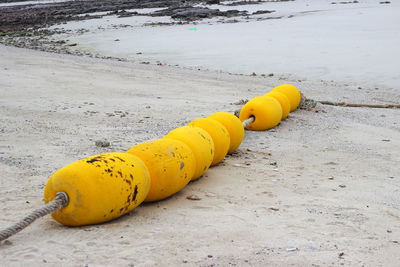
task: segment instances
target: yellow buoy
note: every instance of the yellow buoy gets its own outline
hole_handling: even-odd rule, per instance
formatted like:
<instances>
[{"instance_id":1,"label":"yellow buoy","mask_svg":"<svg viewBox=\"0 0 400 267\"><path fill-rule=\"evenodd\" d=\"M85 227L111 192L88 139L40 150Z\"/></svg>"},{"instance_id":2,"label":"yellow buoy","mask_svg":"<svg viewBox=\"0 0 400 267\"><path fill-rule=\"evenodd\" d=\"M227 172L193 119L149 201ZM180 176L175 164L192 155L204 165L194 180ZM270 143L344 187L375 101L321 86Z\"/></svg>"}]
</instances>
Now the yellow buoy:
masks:
<instances>
[{"instance_id":1,"label":"yellow buoy","mask_svg":"<svg viewBox=\"0 0 400 267\"><path fill-rule=\"evenodd\" d=\"M229 133L225 126L219 122L215 120L208 118L201 118L193 121L188 124L190 126L195 126L203 129L209 133L213 140L215 149L214 156L211 166L218 164L227 154L230 144L230 138Z\"/></svg>"},{"instance_id":2,"label":"yellow buoy","mask_svg":"<svg viewBox=\"0 0 400 267\"><path fill-rule=\"evenodd\" d=\"M228 155L234 152L240 145L244 137L244 128L241 121L236 116L231 113L225 112L218 112L213 114L208 117L209 118L216 120L225 126L229 133L230 137L230 146L228 151Z\"/></svg>"},{"instance_id":3,"label":"yellow buoy","mask_svg":"<svg viewBox=\"0 0 400 267\"><path fill-rule=\"evenodd\" d=\"M301 96L299 90L294 86L290 84L282 84L284 85L280 85L272 89L272 91L278 91L286 95L290 102L290 107L291 107L290 111L294 111L298 106L299 105L301 100Z\"/></svg>"},{"instance_id":4,"label":"yellow buoy","mask_svg":"<svg viewBox=\"0 0 400 267\"><path fill-rule=\"evenodd\" d=\"M214 143L211 136L206 131L201 128L192 126L185 126L173 130L167 134L164 138L169 138L179 140L188 145L194 154L196 161L196 170L193 176L192 181L198 178L205 173L210 166L213 160L215 148L214 147Z\"/></svg>"},{"instance_id":5,"label":"yellow buoy","mask_svg":"<svg viewBox=\"0 0 400 267\"><path fill-rule=\"evenodd\" d=\"M272 91L264 95L266 96L270 96L274 98L280 103L282 110L282 116L281 120L282 119L288 118L287 117L290 112L290 102L286 95L278 91Z\"/></svg>"},{"instance_id":6,"label":"yellow buoy","mask_svg":"<svg viewBox=\"0 0 400 267\"><path fill-rule=\"evenodd\" d=\"M266 130L275 127L280 121L282 117L282 109L280 104L275 98L268 96L259 96L252 99L244 105L240 112L239 118L242 121L246 120L253 116L255 120L245 128L247 129L254 130Z\"/></svg>"},{"instance_id":7,"label":"yellow buoy","mask_svg":"<svg viewBox=\"0 0 400 267\"><path fill-rule=\"evenodd\" d=\"M150 175L148 170L142 160L135 156L124 153L107 153L93 156L80 160L64 167L55 172L49 179L44 190L44 198L45 204L53 200L57 192L64 192L68 195L69 201L68 205L64 208L53 213L52 216L57 222L70 226L77 226L100 223L116 218L138 206L146 197L150 188Z\"/></svg>"},{"instance_id":8,"label":"yellow buoy","mask_svg":"<svg viewBox=\"0 0 400 267\"><path fill-rule=\"evenodd\" d=\"M195 156L191 149L184 143L175 139L163 138L154 141L141 143L132 147L127 153L132 154L140 158L144 162L148 169L150 174L151 180L150 190L145 200L145 202L157 201L168 197L179 191L187 185L192 178L195 172L196 164Z\"/></svg>"}]
</instances>

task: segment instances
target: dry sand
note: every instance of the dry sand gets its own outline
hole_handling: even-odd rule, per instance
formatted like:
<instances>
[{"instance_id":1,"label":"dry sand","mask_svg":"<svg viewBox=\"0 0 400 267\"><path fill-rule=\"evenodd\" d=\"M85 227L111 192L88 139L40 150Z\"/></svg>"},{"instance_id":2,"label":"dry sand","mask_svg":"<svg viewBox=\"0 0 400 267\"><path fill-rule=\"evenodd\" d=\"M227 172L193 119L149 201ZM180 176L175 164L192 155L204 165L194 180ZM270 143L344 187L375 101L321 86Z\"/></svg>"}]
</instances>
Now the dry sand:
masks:
<instances>
[{"instance_id":1,"label":"dry sand","mask_svg":"<svg viewBox=\"0 0 400 267\"><path fill-rule=\"evenodd\" d=\"M261 132L247 132L239 151L208 171L204 176L167 200L140 206L126 216L105 224L74 228L64 227L48 216L0 244L1 266L282 266L398 266L400 262L400 110L319 106L313 111L297 110L273 130ZM231 103L263 94L278 84L293 83L312 99L369 103L393 103L400 99L400 90L370 87L366 84L343 84L329 81L312 81L289 76L254 77L168 67L68 56L0 46L0 102L1 108L0 171L0 229L8 226L42 204L43 189L49 176L62 166L87 156L110 151L123 151L140 142L164 136L170 130L217 111L233 111L241 107ZM106 139L112 143L108 148L95 147L97 139ZM202 198L197 201L187 199L191 194Z\"/></svg>"}]
</instances>

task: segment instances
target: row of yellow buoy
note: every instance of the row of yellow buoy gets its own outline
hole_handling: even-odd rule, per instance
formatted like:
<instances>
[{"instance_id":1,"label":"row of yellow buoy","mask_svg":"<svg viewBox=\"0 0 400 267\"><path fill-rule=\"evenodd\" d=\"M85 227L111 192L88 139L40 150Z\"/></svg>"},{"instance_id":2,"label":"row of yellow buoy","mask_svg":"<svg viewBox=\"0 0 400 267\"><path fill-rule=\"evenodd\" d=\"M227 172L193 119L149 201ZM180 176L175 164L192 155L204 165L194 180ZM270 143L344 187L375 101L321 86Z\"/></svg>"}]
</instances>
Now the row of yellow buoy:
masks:
<instances>
[{"instance_id":1,"label":"row of yellow buoy","mask_svg":"<svg viewBox=\"0 0 400 267\"><path fill-rule=\"evenodd\" d=\"M54 199L57 192L65 192L70 200L66 207L53 213L53 218L64 225L77 226L104 222L118 217L130 211L143 202L151 202L167 198L184 188L189 182L202 176L210 166L218 164L226 155L234 152L242 142L244 135L243 121L253 116L255 121L246 128L254 130L264 130L274 127L292 111L297 107L300 101L300 94L294 86L284 85L275 88L269 93L264 96L254 98L244 105L240 113L240 119L230 113L224 112L215 113L208 117L194 120L187 125L173 130L160 139L138 144L129 149L126 153L106 153L85 158L64 167L54 173L47 182L44 193L45 204Z\"/></svg>"},{"instance_id":2,"label":"row of yellow buoy","mask_svg":"<svg viewBox=\"0 0 400 267\"><path fill-rule=\"evenodd\" d=\"M239 117L241 121L254 117L254 121L246 128L250 130L266 130L274 127L279 124L279 122L287 117L290 112L295 110L300 103L301 97L300 93L295 86L288 84L284 84L276 87L266 94L262 96L255 97L246 103L241 110Z\"/></svg>"},{"instance_id":3,"label":"row of yellow buoy","mask_svg":"<svg viewBox=\"0 0 400 267\"><path fill-rule=\"evenodd\" d=\"M190 181L198 178L204 174L210 166L218 164L225 156L238 148L244 137L244 129L240 120L231 113L223 112L218 112L206 118L197 119L182 127L173 130L164 137L158 140L141 143L134 146L125 153L108 153L92 156L78 161L64 167L54 173L47 182L44 194L44 199L46 203L54 199L57 192L65 192L70 200L66 207L52 214L53 218L64 225L75 226L99 223L113 219L133 209L143 202L151 202L167 198L184 188Z\"/></svg>"}]
</instances>

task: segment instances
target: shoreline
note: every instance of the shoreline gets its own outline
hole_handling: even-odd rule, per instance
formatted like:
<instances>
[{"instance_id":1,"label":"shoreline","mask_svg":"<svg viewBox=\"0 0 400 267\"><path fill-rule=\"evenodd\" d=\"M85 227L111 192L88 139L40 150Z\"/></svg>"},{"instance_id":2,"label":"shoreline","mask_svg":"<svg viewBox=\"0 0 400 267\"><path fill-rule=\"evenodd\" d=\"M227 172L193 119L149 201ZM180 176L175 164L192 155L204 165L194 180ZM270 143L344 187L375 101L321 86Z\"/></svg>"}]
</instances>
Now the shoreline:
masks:
<instances>
[{"instance_id":1,"label":"shoreline","mask_svg":"<svg viewBox=\"0 0 400 267\"><path fill-rule=\"evenodd\" d=\"M400 85L400 77L396 70L400 68L399 62L391 59L399 54L396 44L400 42L396 27L400 22L399 17L394 15L400 8L399 3L381 4L371 0L359 2L340 2L322 1L311 4L304 0L279 2L262 1L247 5L228 6L227 1L222 4L206 5L196 1L185 4L184 11L171 5L167 7L130 9L115 13L93 12L76 18L79 20L65 22L49 27L14 32L0 33L0 42L21 47L26 47L53 52L140 62L144 64L177 65L219 70L236 73L263 75L267 76L271 74L290 75L294 74L302 79L322 80L356 84L360 87L374 87L382 90L397 91ZM189 19L176 19L173 12L182 12L193 17ZM232 9L236 10L234 17L220 16L218 12L228 12ZM211 17L195 17L201 10L213 13ZM253 15L244 15L239 12L246 12ZM260 12L267 10L275 12L269 13Z\"/></svg>"},{"instance_id":2,"label":"shoreline","mask_svg":"<svg viewBox=\"0 0 400 267\"><path fill-rule=\"evenodd\" d=\"M139 206L127 215L105 224L74 228L61 226L48 216L39 220L29 227L0 245L0 254L7 266L57 264L80 266L126 265L145 266L161 264L180 266L272 266L291 265L339 266L344 265L395 266L399 260L396 253L400 247L399 165L400 151L400 110L338 107L317 105L313 111L297 110L273 130L262 132L246 131L245 138L238 151L213 168L197 181L191 183L180 192L163 201ZM0 69L1 117L0 163L2 171L0 175L0 228L6 227L42 203L42 192L48 177L56 170L83 157L113 151L124 151L137 143L161 137L171 130L217 111L232 112L241 107L234 102L264 94L274 86L284 83L294 83L307 97L315 99L384 103L398 99L398 90L376 90L372 87L352 85L331 81L287 79L277 75L270 77L231 75L223 73L56 54L0 45L2 64ZM97 139L107 139L112 145L107 148L95 147ZM199 196L198 202L186 198L192 195Z\"/></svg>"}]
</instances>

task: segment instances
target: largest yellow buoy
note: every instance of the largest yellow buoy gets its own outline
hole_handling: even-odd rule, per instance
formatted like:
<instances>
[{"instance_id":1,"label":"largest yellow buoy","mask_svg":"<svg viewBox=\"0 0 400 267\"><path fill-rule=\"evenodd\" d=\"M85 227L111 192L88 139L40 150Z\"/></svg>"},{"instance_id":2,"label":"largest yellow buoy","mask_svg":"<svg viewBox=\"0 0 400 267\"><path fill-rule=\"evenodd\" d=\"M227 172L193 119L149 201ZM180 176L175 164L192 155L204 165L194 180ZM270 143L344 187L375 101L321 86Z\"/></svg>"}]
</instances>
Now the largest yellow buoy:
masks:
<instances>
[{"instance_id":1,"label":"largest yellow buoy","mask_svg":"<svg viewBox=\"0 0 400 267\"><path fill-rule=\"evenodd\" d=\"M214 147L214 143L211 136L206 131L201 128L192 126L182 126L184 127L177 128L168 133L164 138L169 138L178 140L183 142L190 147L194 154L196 159L196 169L194 174L192 180L194 180L198 178L205 173L210 166L213 160L215 148Z\"/></svg>"},{"instance_id":2,"label":"largest yellow buoy","mask_svg":"<svg viewBox=\"0 0 400 267\"><path fill-rule=\"evenodd\" d=\"M62 209L52 213L52 217L60 223L70 226L77 226L100 223L116 218L133 209L145 200L150 188L150 175L146 166L138 157L124 153L106 153L85 158L64 167L55 172L49 179L44 190L44 202L47 203L55 198L56 192L65 192L68 196L69 201L67 206Z\"/></svg>"},{"instance_id":3,"label":"largest yellow buoy","mask_svg":"<svg viewBox=\"0 0 400 267\"><path fill-rule=\"evenodd\" d=\"M217 121L224 125L228 131L230 136L230 144L229 148L228 153L229 154L233 153L240 145L244 137L244 128L242 123L239 118L232 114L233 113L223 112L218 112L213 114L208 117Z\"/></svg>"},{"instance_id":4,"label":"largest yellow buoy","mask_svg":"<svg viewBox=\"0 0 400 267\"><path fill-rule=\"evenodd\" d=\"M259 130L257 131L266 130L275 127L280 121L282 117L282 109L280 104L275 98L268 96L259 96L254 98L249 101L242 107L239 117L242 122L254 116L254 121L247 126L246 129L253 130Z\"/></svg>"},{"instance_id":5,"label":"largest yellow buoy","mask_svg":"<svg viewBox=\"0 0 400 267\"><path fill-rule=\"evenodd\" d=\"M301 100L301 95L299 91L294 85L288 84L282 84L284 85L280 85L272 89L272 91L278 91L286 95L290 102L290 110L291 112L295 110L299 105Z\"/></svg>"},{"instance_id":6,"label":"largest yellow buoy","mask_svg":"<svg viewBox=\"0 0 400 267\"><path fill-rule=\"evenodd\" d=\"M136 145L127 151L127 153L132 154L143 160L149 171L151 179L151 183L150 190L145 200L145 202L157 201L168 197L179 191L187 185L192 178L195 172L196 164L195 157L191 149L184 143L175 139L164 138L154 141L146 142Z\"/></svg>"},{"instance_id":7,"label":"largest yellow buoy","mask_svg":"<svg viewBox=\"0 0 400 267\"><path fill-rule=\"evenodd\" d=\"M201 118L193 121L188 124L189 126L193 126L201 128L208 132L212 138L214 143L215 148L214 157L211 166L213 166L217 164L224 159L228 152L230 144L230 138L229 133L225 126L219 122L210 118Z\"/></svg>"}]
</instances>

